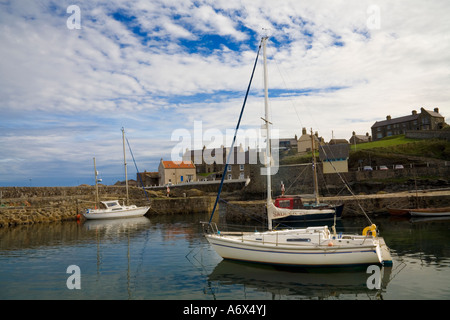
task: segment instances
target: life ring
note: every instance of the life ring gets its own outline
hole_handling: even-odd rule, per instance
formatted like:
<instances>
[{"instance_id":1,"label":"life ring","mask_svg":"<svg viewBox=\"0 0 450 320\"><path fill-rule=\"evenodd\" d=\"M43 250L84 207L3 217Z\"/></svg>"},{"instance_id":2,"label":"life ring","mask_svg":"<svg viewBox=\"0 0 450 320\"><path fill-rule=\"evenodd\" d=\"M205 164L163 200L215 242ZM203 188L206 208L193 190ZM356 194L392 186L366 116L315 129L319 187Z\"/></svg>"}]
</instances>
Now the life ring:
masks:
<instances>
[{"instance_id":1,"label":"life ring","mask_svg":"<svg viewBox=\"0 0 450 320\"><path fill-rule=\"evenodd\" d=\"M362 235L365 236L366 236L369 231L370 231L373 237L376 237L377 233L376 235L376 228L377 228L375 224L371 224L373 225L367 227L363 229Z\"/></svg>"}]
</instances>

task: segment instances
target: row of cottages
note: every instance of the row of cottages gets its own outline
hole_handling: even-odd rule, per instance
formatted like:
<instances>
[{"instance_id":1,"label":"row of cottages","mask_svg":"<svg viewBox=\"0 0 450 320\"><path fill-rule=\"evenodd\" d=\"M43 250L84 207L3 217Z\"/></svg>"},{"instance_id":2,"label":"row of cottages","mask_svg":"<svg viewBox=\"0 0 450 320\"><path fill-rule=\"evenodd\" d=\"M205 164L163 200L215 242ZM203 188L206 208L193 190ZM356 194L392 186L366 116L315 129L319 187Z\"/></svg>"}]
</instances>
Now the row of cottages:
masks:
<instances>
[{"instance_id":1,"label":"row of cottages","mask_svg":"<svg viewBox=\"0 0 450 320\"><path fill-rule=\"evenodd\" d=\"M432 111L421 108L419 113L415 110L413 110L411 115L396 118L392 118L389 114L384 121L376 121L371 128L372 132L372 136L374 141L390 136L402 134L405 134L407 130L441 130L445 125L445 119L439 112L439 108L436 108Z\"/></svg>"},{"instance_id":2,"label":"row of cottages","mask_svg":"<svg viewBox=\"0 0 450 320\"><path fill-rule=\"evenodd\" d=\"M257 164L257 154L255 150L249 148L245 151L241 144L239 147L233 147L233 149L224 147L208 149L204 146L201 150L187 150L183 156L183 161L191 162L195 164L196 172L198 179L202 176L202 180L212 180L221 179L222 177L229 154L231 152L230 160L228 165L225 179L229 180L234 179L244 179L250 176L250 164Z\"/></svg>"}]
</instances>

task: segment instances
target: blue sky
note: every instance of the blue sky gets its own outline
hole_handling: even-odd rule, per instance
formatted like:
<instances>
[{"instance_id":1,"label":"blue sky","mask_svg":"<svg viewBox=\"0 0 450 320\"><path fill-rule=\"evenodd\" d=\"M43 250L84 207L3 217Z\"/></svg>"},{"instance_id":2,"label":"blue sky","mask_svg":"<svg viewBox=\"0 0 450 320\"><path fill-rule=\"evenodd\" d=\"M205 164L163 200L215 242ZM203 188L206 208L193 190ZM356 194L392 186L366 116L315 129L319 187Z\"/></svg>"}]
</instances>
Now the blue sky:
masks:
<instances>
[{"instance_id":1,"label":"blue sky","mask_svg":"<svg viewBox=\"0 0 450 320\"><path fill-rule=\"evenodd\" d=\"M139 170L156 171L160 159L170 160L172 150L179 141L172 141L172 134L178 129L193 130L195 121L200 121L204 130L216 130L223 133L235 127L261 36L268 34L269 92L273 123L281 138L300 135L303 127L312 128L328 141L331 137L349 139L353 131L364 135L375 121L409 114L414 109L438 107L449 123L450 109L450 4L447 0L417 1L329 1L260 0L72 1L20 0L0 2L0 186L69 186L93 182L93 156L104 183L111 184L123 179L121 127L125 128ZM260 127L264 109L262 97L263 76L260 64L257 69L242 123L244 129ZM71 29L66 26L73 13L66 10L71 5L78 5L81 29ZM128 152L129 178L135 178L134 164Z\"/></svg>"}]
</instances>

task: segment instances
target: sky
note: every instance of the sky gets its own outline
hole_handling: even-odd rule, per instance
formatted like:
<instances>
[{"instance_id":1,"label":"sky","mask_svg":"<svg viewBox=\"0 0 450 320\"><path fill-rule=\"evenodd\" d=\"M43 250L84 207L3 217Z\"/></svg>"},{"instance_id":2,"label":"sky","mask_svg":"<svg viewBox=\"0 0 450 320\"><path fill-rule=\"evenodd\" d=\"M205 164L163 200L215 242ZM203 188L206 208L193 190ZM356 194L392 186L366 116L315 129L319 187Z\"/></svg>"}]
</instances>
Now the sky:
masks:
<instances>
[{"instance_id":1,"label":"sky","mask_svg":"<svg viewBox=\"0 0 450 320\"><path fill-rule=\"evenodd\" d=\"M327 142L332 138L350 139L353 131L364 135L376 121L408 115L414 110L437 108L450 124L450 2L446 0L369 0L304 0L170 0L100 1L0 0L0 186L73 186L94 183L93 157L104 184L111 184L124 179L122 132L124 128L134 159L127 145L128 178L135 179L137 171L157 171L160 159L172 160L187 147L228 145L242 106L261 37L268 36L267 54L269 95L272 127L282 139L300 136L303 127L317 131ZM262 57L257 66L241 124L243 139L261 127L264 113ZM252 147L264 139L257 139Z\"/></svg>"}]
</instances>

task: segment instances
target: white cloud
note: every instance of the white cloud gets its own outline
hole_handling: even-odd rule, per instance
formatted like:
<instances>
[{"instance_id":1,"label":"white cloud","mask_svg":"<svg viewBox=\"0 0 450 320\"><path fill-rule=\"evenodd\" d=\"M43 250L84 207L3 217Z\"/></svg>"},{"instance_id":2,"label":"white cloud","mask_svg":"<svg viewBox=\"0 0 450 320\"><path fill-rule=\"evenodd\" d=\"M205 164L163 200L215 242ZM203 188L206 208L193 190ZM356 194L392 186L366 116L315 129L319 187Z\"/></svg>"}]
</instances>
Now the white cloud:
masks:
<instances>
[{"instance_id":1,"label":"white cloud","mask_svg":"<svg viewBox=\"0 0 450 320\"><path fill-rule=\"evenodd\" d=\"M66 26L68 2L13 1L0 3L0 110L2 114L0 133L8 138L0 140L0 147L7 152L0 160L4 165L13 163L7 159L23 159L32 168L42 167L51 159L67 160L67 165L89 162L101 143L104 153L116 153L116 136L123 125L137 137L134 151L145 164L153 163L164 154L170 154L172 131L179 127L192 128L194 120L202 120L206 128L234 128L255 58L258 39L264 32L269 34L269 88L287 92L279 96L272 91L271 100L273 119L285 135L301 134L301 126L317 130L328 140L334 132L335 137L349 138L352 131L365 134L373 123L389 114L394 117L408 114L414 109L439 107L442 115L449 117L450 21L447 17L450 5L446 0L422 1L255 1L249 0L160 1L80 1L82 30L69 30ZM243 125L258 126L263 112L262 99L251 96L243 120ZM380 9L379 29L368 29L367 22L371 13L367 9L373 5ZM14 175L21 173L18 166L3 168L1 181L14 181ZM262 88L262 68L258 67L253 84L253 94Z\"/></svg>"}]
</instances>

